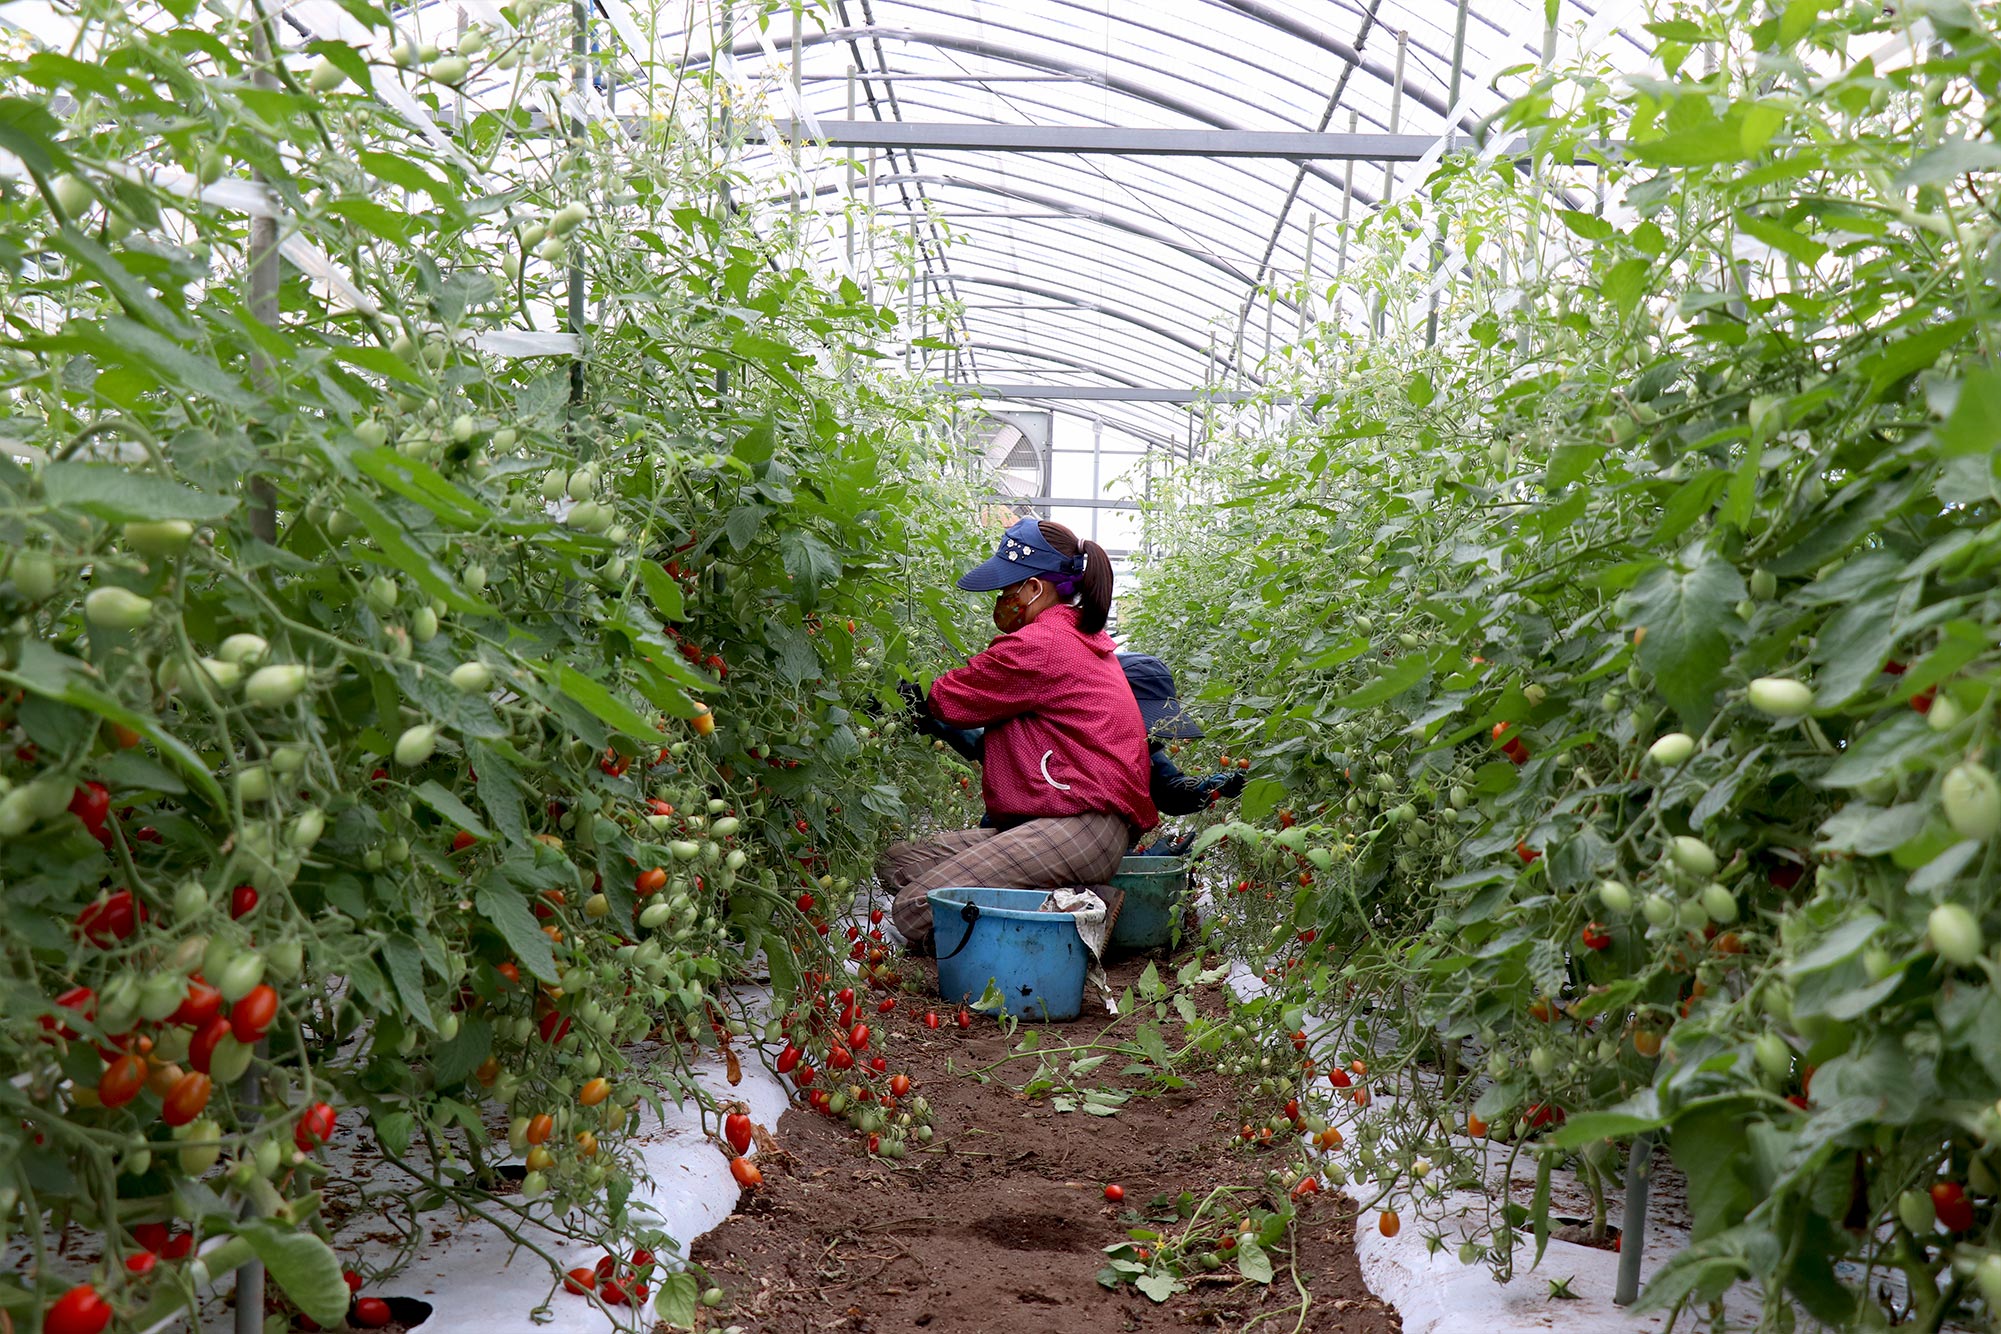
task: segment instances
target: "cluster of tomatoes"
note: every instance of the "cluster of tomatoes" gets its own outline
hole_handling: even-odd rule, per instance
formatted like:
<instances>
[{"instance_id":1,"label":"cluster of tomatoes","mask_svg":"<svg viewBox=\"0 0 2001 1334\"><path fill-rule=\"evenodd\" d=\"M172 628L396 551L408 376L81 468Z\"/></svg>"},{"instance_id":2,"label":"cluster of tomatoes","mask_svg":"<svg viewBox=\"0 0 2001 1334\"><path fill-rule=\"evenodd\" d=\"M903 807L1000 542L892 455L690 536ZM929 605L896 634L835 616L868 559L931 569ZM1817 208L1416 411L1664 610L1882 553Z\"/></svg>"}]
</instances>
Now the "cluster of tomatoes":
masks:
<instances>
[{"instance_id":1,"label":"cluster of tomatoes","mask_svg":"<svg viewBox=\"0 0 2001 1334\"><path fill-rule=\"evenodd\" d=\"M566 1293L594 1298L608 1306L643 1306L650 1294L648 1283L657 1262L651 1250L641 1248L633 1251L629 1259L622 1261L615 1253L605 1252L592 1267L574 1267L565 1274L562 1286Z\"/></svg>"}]
</instances>

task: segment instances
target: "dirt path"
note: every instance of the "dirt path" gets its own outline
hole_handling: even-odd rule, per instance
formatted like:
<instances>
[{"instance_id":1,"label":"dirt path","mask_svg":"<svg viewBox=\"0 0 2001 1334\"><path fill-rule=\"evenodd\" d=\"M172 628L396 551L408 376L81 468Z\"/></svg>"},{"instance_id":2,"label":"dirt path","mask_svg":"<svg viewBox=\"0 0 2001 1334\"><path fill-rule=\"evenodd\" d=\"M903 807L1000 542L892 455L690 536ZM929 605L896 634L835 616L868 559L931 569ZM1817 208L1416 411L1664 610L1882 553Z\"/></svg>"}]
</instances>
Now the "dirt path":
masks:
<instances>
[{"instance_id":1,"label":"dirt path","mask_svg":"<svg viewBox=\"0 0 2001 1334\"><path fill-rule=\"evenodd\" d=\"M1015 1046L992 1020L976 1016L972 1031L928 1030L918 1021L928 1002L914 988L879 1028L890 1027L891 1070L907 1071L936 1111L937 1140L896 1163L870 1159L848 1124L795 1107L774 1130L786 1157L761 1158L765 1187L695 1247L693 1256L730 1295L725 1307L705 1314L708 1328L796 1334L824 1331L1021 1334L1202 1328L1390 1334L1400 1328L1396 1314L1368 1294L1356 1269L1348 1202L1330 1192L1306 1203L1291 1237L1268 1248L1276 1273L1270 1286L1244 1281L1229 1262L1158 1305L1127 1286L1109 1291L1096 1277L1130 1226L1179 1232L1172 1201L1186 1191L1201 1199L1220 1183L1245 1187L1237 1206L1276 1204L1261 1184L1273 1157L1233 1147L1242 1110L1234 1087L1205 1067L1182 1088L1134 1096L1112 1117L1063 1112L1019 1092L1036 1068L1035 1058L1014 1061L984 1083L955 1074L999 1061ZM1088 998L1083 1020L1046 1029L1045 1046L1090 1040L1109 1020ZM1130 1090L1148 1082L1118 1077L1126 1058L1114 1056L1089 1081ZM1112 969L1118 991L1141 971L1137 962ZM1122 1205L1103 1198L1107 1182L1125 1188ZM1300 1284L1313 1296L1300 1324ZM1113 1036L1129 1037L1137 1021L1127 1018Z\"/></svg>"}]
</instances>

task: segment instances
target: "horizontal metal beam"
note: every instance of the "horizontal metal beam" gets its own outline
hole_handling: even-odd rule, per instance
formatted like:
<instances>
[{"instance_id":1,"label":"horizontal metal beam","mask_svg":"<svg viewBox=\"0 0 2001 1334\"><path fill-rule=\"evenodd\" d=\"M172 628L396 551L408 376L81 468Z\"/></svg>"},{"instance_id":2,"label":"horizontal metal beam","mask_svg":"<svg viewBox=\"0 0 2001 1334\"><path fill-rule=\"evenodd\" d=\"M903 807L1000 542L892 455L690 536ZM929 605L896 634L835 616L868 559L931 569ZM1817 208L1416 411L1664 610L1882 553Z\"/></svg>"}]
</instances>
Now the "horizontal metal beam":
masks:
<instances>
[{"instance_id":1,"label":"horizontal metal beam","mask_svg":"<svg viewBox=\"0 0 2001 1334\"><path fill-rule=\"evenodd\" d=\"M1059 400L1066 401L1151 402L1177 404L1212 402L1231 403L1257 399L1261 396L1254 391L1217 389L1205 390L1144 386L1070 386L1051 384L971 384L944 385L949 391L960 396L1016 400ZM1277 397L1272 402L1291 402L1289 397Z\"/></svg>"},{"instance_id":2,"label":"horizontal metal beam","mask_svg":"<svg viewBox=\"0 0 2001 1334\"><path fill-rule=\"evenodd\" d=\"M1208 128L1165 128L848 120L821 119L822 143L829 147L959 151L1233 157L1380 162L1416 162L1435 151L1439 135L1274 131ZM781 133L794 142L815 142L799 121L780 122ZM1527 145L1518 142L1506 150L1507 155L1525 154Z\"/></svg>"},{"instance_id":3,"label":"horizontal metal beam","mask_svg":"<svg viewBox=\"0 0 2001 1334\"><path fill-rule=\"evenodd\" d=\"M1141 509L1141 502L1128 500L1067 498L1044 496L1010 496L996 495L988 497L987 503L1023 505L1034 507L1080 508L1098 510Z\"/></svg>"}]
</instances>

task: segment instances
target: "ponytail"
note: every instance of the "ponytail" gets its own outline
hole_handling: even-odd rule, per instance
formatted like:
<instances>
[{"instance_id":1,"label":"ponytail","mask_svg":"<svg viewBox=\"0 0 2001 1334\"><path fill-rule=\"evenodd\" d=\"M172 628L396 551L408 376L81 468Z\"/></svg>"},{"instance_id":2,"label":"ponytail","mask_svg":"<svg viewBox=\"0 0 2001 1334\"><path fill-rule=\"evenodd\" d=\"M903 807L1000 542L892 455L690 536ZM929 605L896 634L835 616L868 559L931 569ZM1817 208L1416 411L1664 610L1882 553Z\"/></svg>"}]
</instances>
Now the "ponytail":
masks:
<instances>
[{"instance_id":1,"label":"ponytail","mask_svg":"<svg viewBox=\"0 0 2001 1334\"><path fill-rule=\"evenodd\" d=\"M1103 630L1109 617L1115 584L1110 558L1102 547L1094 541L1081 540L1066 526L1050 521L1040 521L1039 530L1044 541L1061 556L1078 560L1080 567L1078 573L1063 576L1057 586L1065 598L1077 597L1079 610L1078 627L1082 633L1093 634Z\"/></svg>"}]
</instances>

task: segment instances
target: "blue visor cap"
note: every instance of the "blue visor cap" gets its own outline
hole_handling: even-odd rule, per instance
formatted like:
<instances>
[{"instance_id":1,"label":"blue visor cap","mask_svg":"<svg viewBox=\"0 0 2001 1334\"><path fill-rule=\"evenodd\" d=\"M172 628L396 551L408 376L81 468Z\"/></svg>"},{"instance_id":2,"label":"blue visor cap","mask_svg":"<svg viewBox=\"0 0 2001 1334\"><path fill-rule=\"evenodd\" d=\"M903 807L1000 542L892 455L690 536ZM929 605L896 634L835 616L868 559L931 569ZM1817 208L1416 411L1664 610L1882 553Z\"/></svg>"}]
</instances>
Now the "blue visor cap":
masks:
<instances>
[{"instance_id":1,"label":"blue visor cap","mask_svg":"<svg viewBox=\"0 0 2001 1334\"><path fill-rule=\"evenodd\" d=\"M959 589L976 592L998 591L1033 577L1079 573L1082 567L1080 558L1062 556L1049 546L1040 533L1040 519L1030 517L1018 521L1006 531L995 554L956 582Z\"/></svg>"},{"instance_id":2,"label":"blue visor cap","mask_svg":"<svg viewBox=\"0 0 2001 1334\"><path fill-rule=\"evenodd\" d=\"M1156 739L1196 739L1204 735L1203 730L1187 712L1178 697L1172 673L1161 660L1151 655L1121 652L1118 657L1139 707L1142 718L1150 736Z\"/></svg>"}]
</instances>

